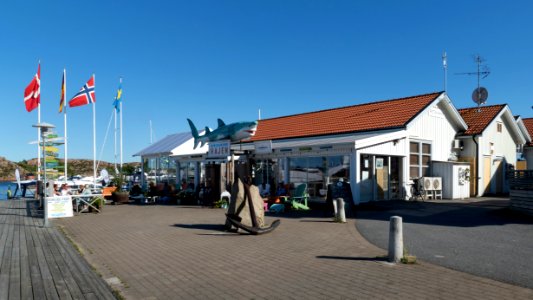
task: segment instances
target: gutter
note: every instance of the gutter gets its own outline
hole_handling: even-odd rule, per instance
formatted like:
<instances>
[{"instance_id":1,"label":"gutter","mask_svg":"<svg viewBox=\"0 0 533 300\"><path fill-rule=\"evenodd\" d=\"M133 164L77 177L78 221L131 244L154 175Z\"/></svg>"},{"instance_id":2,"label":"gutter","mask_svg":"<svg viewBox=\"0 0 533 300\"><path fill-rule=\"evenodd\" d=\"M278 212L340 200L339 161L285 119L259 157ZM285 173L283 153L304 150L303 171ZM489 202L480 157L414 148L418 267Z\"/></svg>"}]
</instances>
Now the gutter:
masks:
<instances>
[{"instance_id":1,"label":"gutter","mask_svg":"<svg viewBox=\"0 0 533 300\"><path fill-rule=\"evenodd\" d=\"M476 176L475 181L476 179L475 190L475 197L478 197L479 185L479 145L476 139L477 134L475 134L472 136L473 142L474 142L476 146L475 153L475 160L476 172Z\"/></svg>"}]
</instances>

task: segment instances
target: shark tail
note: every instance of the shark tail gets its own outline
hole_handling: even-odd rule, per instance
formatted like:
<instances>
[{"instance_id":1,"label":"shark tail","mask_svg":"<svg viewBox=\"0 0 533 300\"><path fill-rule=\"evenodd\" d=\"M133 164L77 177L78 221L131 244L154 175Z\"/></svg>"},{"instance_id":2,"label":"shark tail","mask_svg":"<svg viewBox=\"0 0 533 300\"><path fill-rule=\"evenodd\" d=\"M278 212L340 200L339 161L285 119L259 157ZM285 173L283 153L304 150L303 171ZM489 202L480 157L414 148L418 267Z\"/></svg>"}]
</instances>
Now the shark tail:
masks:
<instances>
[{"instance_id":1,"label":"shark tail","mask_svg":"<svg viewBox=\"0 0 533 300\"><path fill-rule=\"evenodd\" d=\"M199 136L198 131L193 122L189 119L187 119L188 122L191 129L191 132L194 138L194 148L192 149L196 149L197 146L200 141L198 140Z\"/></svg>"}]
</instances>

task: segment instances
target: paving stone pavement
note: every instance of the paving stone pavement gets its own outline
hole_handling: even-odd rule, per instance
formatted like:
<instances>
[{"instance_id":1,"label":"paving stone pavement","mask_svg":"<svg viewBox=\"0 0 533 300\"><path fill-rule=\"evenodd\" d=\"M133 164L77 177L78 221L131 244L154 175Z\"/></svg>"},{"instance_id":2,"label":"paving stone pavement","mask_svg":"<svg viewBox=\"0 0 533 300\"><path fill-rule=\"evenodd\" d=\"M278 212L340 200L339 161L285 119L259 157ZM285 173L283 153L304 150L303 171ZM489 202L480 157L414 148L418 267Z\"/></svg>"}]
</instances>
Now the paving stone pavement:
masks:
<instances>
[{"instance_id":1,"label":"paving stone pavement","mask_svg":"<svg viewBox=\"0 0 533 300\"><path fill-rule=\"evenodd\" d=\"M315 212L292 213L274 217L267 217L267 222L280 217L281 225L271 233L259 236L242 235L222 232L225 219L224 210L195 207L175 206L149 206L121 205L117 206L106 206L102 214L84 214L68 219L54 220L54 225L64 227L65 232L79 245L90 264L127 299L533 299L533 290L512 285L455 271L423 262L412 265L390 265L382 259L386 252L370 244L356 231L354 219L349 219L347 224L334 223Z\"/></svg>"}]
</instances>

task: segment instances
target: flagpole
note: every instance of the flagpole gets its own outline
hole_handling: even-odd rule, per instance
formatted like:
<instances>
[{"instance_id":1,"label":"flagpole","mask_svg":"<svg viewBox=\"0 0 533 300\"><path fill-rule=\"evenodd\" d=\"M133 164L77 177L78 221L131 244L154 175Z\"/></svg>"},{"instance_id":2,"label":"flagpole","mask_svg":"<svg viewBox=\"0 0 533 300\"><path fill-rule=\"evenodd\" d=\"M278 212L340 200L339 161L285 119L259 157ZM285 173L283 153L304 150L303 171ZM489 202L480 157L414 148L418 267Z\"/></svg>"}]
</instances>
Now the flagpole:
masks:
<instances>
[{"instance_id":1,"label":"flagpole","mask_svg":"<svg viewBox=\"0 0 533 300\"><path fill-rule=\"evenodd\" d=\"M120 169L122 173L123 163L123 132L122 128L123 124L122 119L122 99L120 99L120 104L119 102L120 108ZM120 78L120 87L122 90L122 78Z\"/></svg>"},{"instance_id":2,"label":"flagpole","mask_svg":"<svg viewBox=\"0 0 533 300\"><path fill-rule=\"evenodd\" d=\"M122 119L122 102L121 100L119 104L120 106L120 168L122 172L123 164L123 132L122 128L123 124Z\"/></svg>"},{"instance_id":3,"label":"flagpole","mask_svg":"<svg viewBox=\"0 0 533 300\"><path fill-rule=\"evenodd\" d=\"M37 142L38 140L37 147L38 152L37 161L37 177L39 181L41 178L41 152L39 146L40 148L41 138L41 129L42 128L38 127L38 137ZM39 99L38 108L38 122L36 123L40 124L41 122L41 118L40 101ZM39 95L41 94L40 91L40 73L39 76ZM39 72L40 70L40 59L38 63L39 67ZM43 188L44 190L44 185Z\"/></svg>"},{"instance_id":4,"label":"flagpole","mask_svg":"<svg viewBox=\"0 0 533 300\"><path fill-rule=\"evenodd\" d=\"M40 180L41 178L41 153L40 149L41 145L41 129L42 128L38 127L38 140L37 147L38 151L37 162L37 179ZM41 122L40 103L40 101L39 100L38 107L38 120L37 124L40 124ZM42 145L43 147L45 146L43 145Z\"/></svg>"},{"instance_id":5,"label":"flagpole","mask_svg":"<svg viewBox=\"0 0 533 300\"><path fill-rule=\"evenodd\" d=\"M95 121L96 117L95 108L95 102L93 102L93 174L94 188L96 188L96 130ZM93 82L95 88L95 74L93 74Z\"/></svg>"},{"instance_id":6,"label":"flagpole","mask_svg":"<svg viewBox=\"0 0 533 300\"><path fill-rule=\"evenodd\" d=\"M63 99L64 103L63 102L64 116L64 131L65 151L64 172L64 177L65 177L64 181L66 184L68 177L68 148L67 127L67 112L66 97L67 93L66 82L66 69L64 69L64 78L65 82Z\"/></svg>"},{"instance_id":7,"label":"flagpole","mask_svg":"<svg viewBox=\"0 0 533 300\"><path fill-rule=\"evenodd\" d=\"M115 172L117 169L117 110L115 106L114 111L114 166ZM116 97L115 100L116 102Z\"/></svg>"}]
</instances>

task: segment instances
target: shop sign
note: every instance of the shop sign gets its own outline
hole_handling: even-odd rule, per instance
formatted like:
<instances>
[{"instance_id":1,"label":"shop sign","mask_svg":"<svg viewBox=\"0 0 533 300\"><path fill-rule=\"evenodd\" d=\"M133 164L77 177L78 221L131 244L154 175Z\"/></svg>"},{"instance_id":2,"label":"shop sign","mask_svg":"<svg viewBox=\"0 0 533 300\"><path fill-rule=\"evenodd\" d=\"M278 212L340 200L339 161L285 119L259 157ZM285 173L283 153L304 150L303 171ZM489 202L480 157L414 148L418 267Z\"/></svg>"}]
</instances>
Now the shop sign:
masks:
<instances>
[{"instance_id":1,"label":"shop sign","mask_svg":"<svg viewBox=\"0 0 533 300\"><path fill-rule=\"evenodd\" d=\"M47 214L48 218L56 218L73 217L73 211L72 200L71 196L57 196L53 197L46 197L47 205Z\"/></svg>"},{"instance_id":2,"label":"shop sign","mask_svg":"<svg viewBox=\"0 0 533 300\"><path fill-rule=\"evenodd\" d=\"M255 149L255 153L258 154L267 154L272 153L272 141L270 140L266 141L262 141L254 142Z\"/></svg>"},{"instance_id":3,"label":"shop sign","mask_svg":"<svg viewBox=\"0 0 533 300\"><path fill-rule=\"evenodd\" d=\"M230 154L231 156L230 147L230 140L220 140L222 141L217 141L209 142L208 152L207 157L210 158L227 158Z\"/></svg>"}]
</instances>

